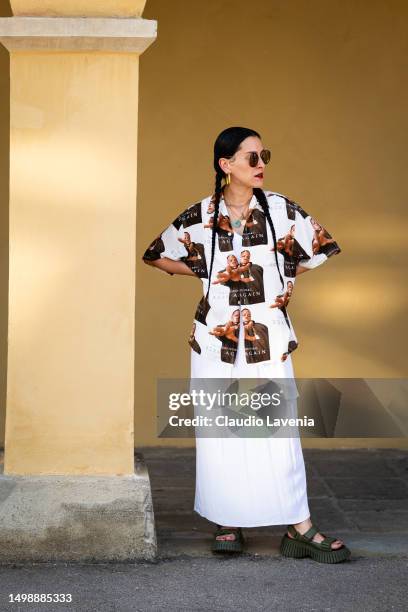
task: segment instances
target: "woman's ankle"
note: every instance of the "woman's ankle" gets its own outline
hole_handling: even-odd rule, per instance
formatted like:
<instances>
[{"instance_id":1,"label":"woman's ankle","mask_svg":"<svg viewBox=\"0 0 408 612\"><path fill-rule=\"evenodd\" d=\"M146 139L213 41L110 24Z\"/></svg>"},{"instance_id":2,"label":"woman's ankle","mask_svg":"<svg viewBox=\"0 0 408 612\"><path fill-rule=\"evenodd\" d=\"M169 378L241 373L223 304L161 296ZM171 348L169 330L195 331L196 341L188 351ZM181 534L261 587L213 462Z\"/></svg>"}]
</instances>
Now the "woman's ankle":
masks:
<instances>
[{"instance_id":1,"label":"woman's ankle","mask_svg":"<svg viewBox=\"0 0 408 612\"><path fill-rule=\"evenodd\" d=\"M301 522L292 524L295 529L299 532L301 533L305 533L312 525L311 517L309 516L308 518Z\"/></svg>"}]
</instances>

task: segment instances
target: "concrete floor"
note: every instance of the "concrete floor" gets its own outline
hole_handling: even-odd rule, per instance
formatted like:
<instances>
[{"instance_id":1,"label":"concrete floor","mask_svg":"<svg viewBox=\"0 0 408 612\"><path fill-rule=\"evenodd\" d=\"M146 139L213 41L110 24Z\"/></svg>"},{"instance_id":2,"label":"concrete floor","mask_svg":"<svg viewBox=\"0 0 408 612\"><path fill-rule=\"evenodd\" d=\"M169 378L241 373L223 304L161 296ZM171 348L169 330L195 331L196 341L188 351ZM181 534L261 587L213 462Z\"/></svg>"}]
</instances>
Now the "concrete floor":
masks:
<instances>
[{"instance_id":1,"label":"concrete floor","mask_svg":"<svg viewBox=\"0 0 408 612\"><path fill-rule=\"evenodd\" d=\"M312 519L326 535L338 536L345 541L354 555L408 555L408 452L391 449L354 449L332 450L304 449L307 478L309 505ZM210 550L212 534L216 526L193 511L195 479L195 448L145 447L138 449L144 456L150 475L160 558L166 559L184 555L199 557L212 555ZM245 528L244 533L247 540L247 554L258 556L276 556L285 525L256 528Z\"/></svg>"},{"instance_id":2,"label":"concrete floor","mask_svg":"<svg viewBox=\"0 0 408 612\"><path fill-rule=\"evenodd\" d=\"M194 512L195 449L157 448L138 448L145 456L151 479L160 556L156 562L92 564L51 563L7 566L0 567L0 612L18 611L45 612L63 609L73 612L233 612L271 611L284 612L302 611L363 612L406 611L408 595L408 452L395 450L304 450L312 518L326 534L341 536L352 550L350 561L330 566L307 559L286 559L278 554L278 545L285 526L244 529L249 546L245 554L231 557L212 555L210 547L214 525ZM10 603L10 593L72 594L72 602L68 604Z\"/></svg>"}]
</instances>

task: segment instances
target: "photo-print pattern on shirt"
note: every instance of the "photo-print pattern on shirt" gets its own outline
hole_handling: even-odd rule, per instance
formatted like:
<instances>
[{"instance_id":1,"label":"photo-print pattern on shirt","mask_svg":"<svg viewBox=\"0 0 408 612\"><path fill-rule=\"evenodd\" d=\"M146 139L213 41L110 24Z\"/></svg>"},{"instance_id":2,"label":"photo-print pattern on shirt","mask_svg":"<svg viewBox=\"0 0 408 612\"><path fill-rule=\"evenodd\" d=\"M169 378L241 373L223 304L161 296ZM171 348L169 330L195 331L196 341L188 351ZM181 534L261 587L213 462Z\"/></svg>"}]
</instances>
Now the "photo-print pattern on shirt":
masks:
<instances>
[{"instance_id":1,"label":"photo-print pattern on shirt","mask_svg":"<svg viewBox=\"0 0 408 612\"><path fill-rule=\"evenodd\" d=\"M180 220L184 228L186 228L196 224L201 224L202 222L201 202L197 202L183 212L180 216Z\"/></svg>"},{"instance_id":2,"label":"photo-print pattern on shirt","mask_svg":"<svg viewBox=\"0 0 408 612\"><path fill-rule=\"evenodd\" d=\"M264 190L276 234L278 263L284 282L283 288L276 266L273 239L266 217L254 194L250 203L251 212L243 229L242 238L243 247L238 259L232 246L234 235L223 196L220 201L217 237L216 241L209 299L205 298L207 292L214 207L214 193L188 207L156 237L143 254L143 259L148 262L163 258L185 262L202 281L203 295L195 311L193 328L188 338L193 355L204 363L207 359L229 367L235 363L238 345L239 321L243 319L246 363L285 361L290 353L297 349L299 344L286 309L293 296L297 265L313 269L324 263L331 256L341 252L339 245L323 225L293 200L282 194ZM207 336L211 341L204 341Z\"/></svg>"},{"instance_id":3,"label":"photo-print pattern on shirt","mask_svg":"<svg viewBox=\"0 0 408 612\"><path fill-rule=\"evenodd\" d=\"M255 209L250 212L245 224L242 236L242 246L247 247L262 244L267 244L266 219L262 211ZM217 226L217 230L218 244L220 251L224 252L233 250L233 230L229 215L219 214ZM212 230L214 215L214 206L213 201L211 201L206 212L213 215L209 219L208 223L203 226Z\"/></svg>"},{"instance_id":4,"label":"photo-print pattern on shirt","mask_svg":"<svg viewBox=\"0 0 408 612\"><path fill-rule=\"evenodd\" d=\"M308 216L308 213L305 212L299 204L292 200L281 194L272 193L268 193L267 196L269 198L278 195L284 199L286 208L286 214L288 219L294 221L296 220L296 211L304 218Z\"/></svg>"},{"instance_id":5,"label":"photo-print pattern on shirt","mask_svg":"<svg viewBox=\"0 0 408 612\"><path fill-rule=\"evenodd\" d=\"M313 251L313 255L316 255L322 253L328 257L338 252L338 245L332 237L323 226L320 225L316 220L309 216L309 220L313 228L314 232L314 237L312 243Z\"/></svg>"},{"instance_id":6,"label":"photo-print pattern on shirt","mask_svg":"<svg viewBox=\"0 0 408 612\"><path fill-rule=\"evenodd\" d=\"M286 361L287 358L290 353L298 347L298 343L296 341L292 340L288 342L288 348L286 352L283 353L281 357L281 361Z\"/></svg>"},{"instance_id":7,"label":"photo-print pattern on shirt","mask_svg":"<svg viewBox=\"0 0 408 612\"><path fill-rule=\"evenodd\" d=\"M277 251L282 254L284 258L284 274L288 277L296 277L296 272L297 260L302 250L301 246L297 242L295 238L295 225L294 223L283 237L277 237ZM274 251L274 247L272 247L270 251Z\"/></svg>"},{"instance_id":8,"label":"photo-print pattern on shirt","mask_svg":"<svg viewBox=\"0 0 408 612\"><path fill-rule=\"evenodd\" d=\"M286 206L287 218L294 221L296 220L296 212L299 208L299 206L294 202L286 198Z\"/></svg>"},{"instance_id":9,"label":"photo-print pattern on shirt","mask_svg":"<svg viewBox=\"0 0 408 612\"><path fill-rule=\"evenodd\" d=\"M221 360L224 362L233 364L235 360L238 347L240 324L240 310L238 308L232 312L231 317L226 323L217 325L210 330L209 333L217 338L222 343L221 350Z\"/></svg>"},{"instance_id":10,"label":"photo-print pattern on shirt","mask_svg":"<svg viewBox=\"0 0 408 612\"><path fill-rule=\"evenodd\" d=\"M153 261L163 257L168 257L175 260L184 261L197 276L201 278L208 278L208 274L204 244L191 238L193 231L202 238L202 213L201 211L202 203L198 202L187 208L179 215L174 220L149 246L143 255L143 259L147 261ZM184 229L188 227L188 231Z\"/></svg>"},{"instance_id":11,"label":"photo-print pattern on shirt","mask_svg":"<svg viewBox=\"0 0 408 612\"><path fill-rule=\"evenodd\" d=\"M294 249L297 260L304 260L311 259L312 256L324 254L327 258L342 251L341 250L336 242L332 237L325 227L323 226L299 205L292 202L292 206L295 206L298 212L308 226L309 233L312 232L312 254L310 257L296 239Z\"/></svg>"},{"instance_id":12,"label":"photo-print pattern on shirt","mask_svg":"<svg viewBox=\"0 0 408 612\"><path fill-rule=\"evenodd\" d=\"M205 254L204 245L200 243L194 242L191 239L191 234L185 230L183 238L179 238L179 240L185 247L188 253L188 255L182 259L191 269L197 276L204 278L208 278L208 274Z\"/></svg>"},{"instance_id":13,"label":"photo-print pattern on shirt","mask_svg":"<svg viewBox=\"0 0 408 612\"><path fill-rule=\"evenodd\" d=\"M229 251L233 249L233 230L231 225L229 215L224 215L219 213L216 234L218 242L218 247L221 252ZM208 229L212 231L215 207L214 204L214 198L212 198L209 203L207 209L207 214L212 216L208 217L208 222L204 224L203 228Z\"/></svg>"},{"instance_id":14,"label":"photo-print pattern on shirt","mask_svg":"<svg viewBox=\"0 0 408 612\"><path fill-rule=\"evenodd\" d=\"M282 309L287 307L289 303L293 290L294 286L293 282L288 280L285 286L285 292L280 294L276 295L274 303L270 305L270 308L277 308Z\"/></svg>"},{"instance_id":15,"label":"photo-print pattern on shirt","mask_svg":"<svg viewBox=\"0 0 408 612\"><path fill-rule=\"evenodd\" d=\"M200 300L197 306L194 318L198 321L202 323L203 325L207 325L206 318L210 308L209 302L207 301L206 296L203 296Z\"/></svg>"},{"instance_id":16,"label":"photo-print pattern on shirt","mask_svg":"<svg viewBox=\"0 0 408 612\"><path fill-rule=\"evenodd\" d=\"M161 235L154 239L147 249L144 255L144 259L151 261L155 260L160 259L160 254L164 252L165 248Z\"/></svg>"},{"instance_id":17,"label":"photo-print pattern on shirt","mask_svg":"<svg viewBox=\"0 0 408 612\"><path fill-rule=\"evenodd\" d=\"M254 208L249 215L246 222L242 236L242 246L245 247L254 246L262 244L267 244L267 239L268 241L266 226L267 220L262 211Z\"/></svg>"},{"instance_id":18,"label":"photo-print pattern on shirt","mask_svg":"<svg viewBox=\"0 0 408 612\"><path fill-rule=\"evenodd\" d=\"M192 327L189 338L188 337L188 342L192 349L199 354L201 354L201 348L195 337L196 325L195 321L194 323L193 321Z\"/></svg>"},{"instance_id":19,"label":"photo-print pattern on shirt","mask_svg":"<svg viewBox=\"0 0 408 612\"><path fill-rule=\"evenodd\" d=\"M267 325L253 320L250 309L244 308L242 313L245 343L245 351L247 363L257 363L270 359L269 335Z\"/></svg>"},{"instance_id":20,"label":"photo-print pattern on shirt","mask_svg":"<svg viewBox=\"0 0 408 612\"><path fill-rule=\"evenodd\" d=\"M265 301L264 295L263 276L263 268L260 266L251 262L251 252L247 249L241 251L240 262L233 253L226 257L226 267L218 272L216 280L212 281L212 284L222 284L229 288L229 305L237 305L241 304L246 305L260 303Z\"/></svg>"}]
</instances>

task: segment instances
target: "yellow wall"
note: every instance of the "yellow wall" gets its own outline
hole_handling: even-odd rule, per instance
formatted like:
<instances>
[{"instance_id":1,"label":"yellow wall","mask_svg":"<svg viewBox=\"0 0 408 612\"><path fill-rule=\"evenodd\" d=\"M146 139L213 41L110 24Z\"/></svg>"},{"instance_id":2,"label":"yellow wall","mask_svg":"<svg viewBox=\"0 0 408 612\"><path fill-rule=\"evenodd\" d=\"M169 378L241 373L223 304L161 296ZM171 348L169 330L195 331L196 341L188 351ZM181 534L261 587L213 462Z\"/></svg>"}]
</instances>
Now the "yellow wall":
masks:
<instances>
[{"instance_id":1,"label":"yellow wall","mask_svg":"<svg viewBox=\"0 0 408 612\"><path fill-rule=\"evenodd\" d=\"M266 174L265 187L288 195L314 214L335 236L344 251L340 256L299 278L290 313L300 344L293 357L297 377L406 377L405 341L406 333L405 313L407 300L405 259L401 251L405 243L404 226L407 221L405 184L406 84L404 73L407 4L402 0L364 2L315 0L263 1L249 8L247 0L224 0L205 2L148 0L142 17L158 20L158 39L141 57L140 73L137 248L135 444L193 445L194 441L160 440L155 437L155 386L157 377L188 377L190 350L187 341L196 304L201 294L201 281L191 277L171 277L143 265L139 259L149 242L186 206L211 193L213 188L212 149L215 136L228 125L243 125L259 130L273 155ZM406 440L377 439L304 440L304 446L406 446ZM2 299L0 331L1 363L5 363L6 308ZM2 93L1 130L3 137L8 118ZM0 288L5 296L6 269L2 261ZM2 214L4 220L7 192L1 182ZM2 51L0 79L4 81L7 62ZM3 372L0 377L2 408L5 396Z\"/></svg>"}]
</instances>

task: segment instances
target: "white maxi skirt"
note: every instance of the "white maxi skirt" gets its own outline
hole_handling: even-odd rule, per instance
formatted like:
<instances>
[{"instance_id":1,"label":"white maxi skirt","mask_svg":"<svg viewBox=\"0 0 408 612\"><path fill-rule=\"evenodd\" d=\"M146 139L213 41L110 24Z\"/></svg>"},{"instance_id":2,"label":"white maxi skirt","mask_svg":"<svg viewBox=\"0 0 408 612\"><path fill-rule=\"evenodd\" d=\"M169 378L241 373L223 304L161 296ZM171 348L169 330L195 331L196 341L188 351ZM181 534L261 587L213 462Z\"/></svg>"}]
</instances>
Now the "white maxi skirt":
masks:
<instances>
[{"instance_id":1,"label":"white maxi skirt","mask_svg":"<svg viewBox=\"0 0 408 612\"><path fill-rule=\"evenodd\" d=\"M282 438L276 437L224 437L213 438L196 436L196 475L194 511L214 523L227 526L250 527L299 523L310 516L307 495L307 486L302 447L299 437ZM256 364L247 364L245 356L244 335L241 318L237 357L231 372L231 378L265 378L267 373ZM191 378L219 378L216 364L207 363L203 369L203 361L191 350ZM285 378L294 378L291 354L282 364Z\"/></svg>"}]
</instances>

